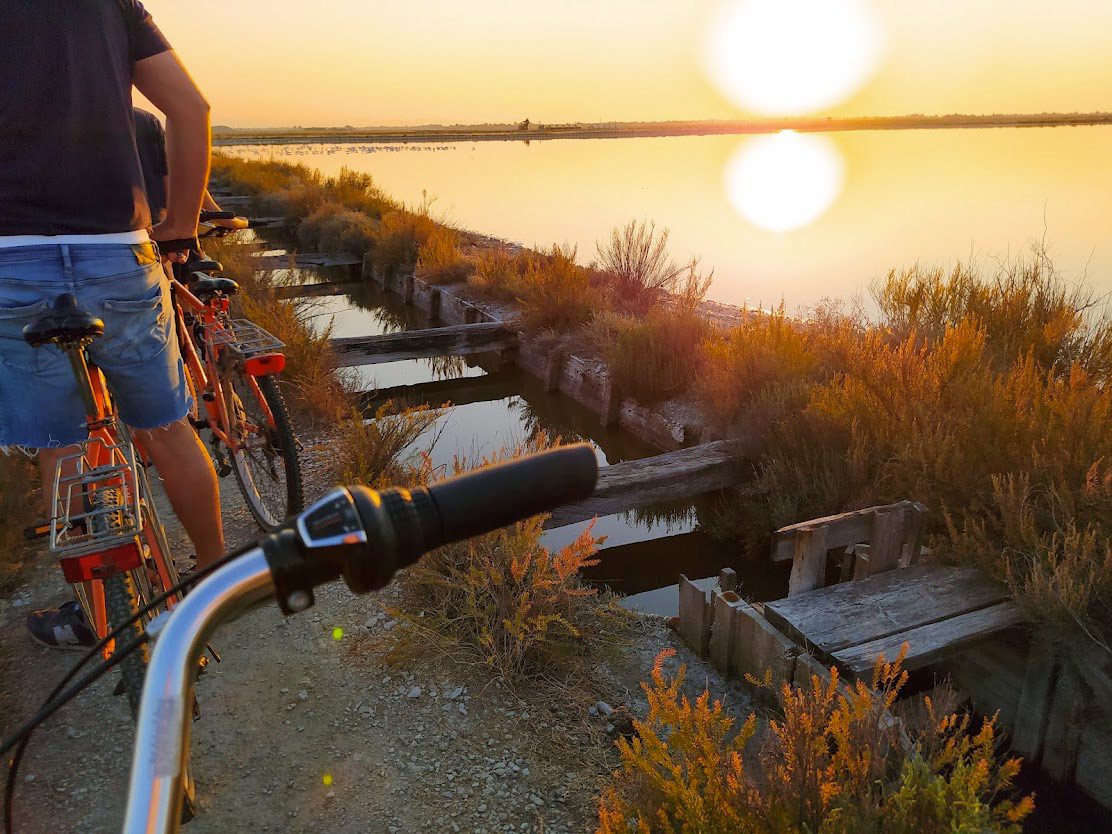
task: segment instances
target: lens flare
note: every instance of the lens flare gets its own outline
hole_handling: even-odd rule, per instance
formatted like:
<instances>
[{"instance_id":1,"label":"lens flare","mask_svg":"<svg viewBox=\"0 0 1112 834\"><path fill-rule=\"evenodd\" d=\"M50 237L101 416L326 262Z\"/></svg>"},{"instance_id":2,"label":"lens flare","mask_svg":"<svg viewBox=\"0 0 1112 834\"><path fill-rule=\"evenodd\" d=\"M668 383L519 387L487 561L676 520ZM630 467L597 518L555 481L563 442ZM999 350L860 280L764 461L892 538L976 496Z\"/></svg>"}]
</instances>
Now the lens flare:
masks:
<instances>
[{"instance_id":1,"label":"lens flare","mask_svg":"<svg viewBox=\"0 0 1112 834\"><path fill-rule=\"evenodd\" d=\"M841 191L844 178L844 162L834 143L827 137L784 131L776 134L754 137L743 142L728 164L725 175L727 195L735 210L756 226L770 231L784 232L805 226L815 221L834 203Z\"/></svg>"},{"instance_id":2,"label":"lens flare","mask_svg":"<svg viewBox=\"0 0 1112 834\"><path fill-rule=\"evenodd\" d=\"M883 33L876 15L867 0L746 0L726 6L712 22L704 54L706 71L717 88L736 105L749 110L771 115L803 114L829 108L851 97L875 71L882 53Z\"/></svg>"}]
</instances>

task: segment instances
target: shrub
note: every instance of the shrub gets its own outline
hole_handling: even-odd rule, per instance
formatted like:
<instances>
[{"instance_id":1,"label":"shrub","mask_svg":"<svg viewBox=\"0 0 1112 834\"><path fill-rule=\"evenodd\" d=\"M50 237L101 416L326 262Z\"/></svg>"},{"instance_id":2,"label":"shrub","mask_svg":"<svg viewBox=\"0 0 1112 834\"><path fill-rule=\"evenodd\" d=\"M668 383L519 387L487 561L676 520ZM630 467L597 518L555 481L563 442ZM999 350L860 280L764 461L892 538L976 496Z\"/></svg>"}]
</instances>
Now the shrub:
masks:
<instances>
[{"instance_id":1,"label":"shrub","mask_svg":"<svg viewBox=\"0 0 1112 834\"><path fill-rule=\"evenodd\" d=\"M1016 834L1034 806L1032 797L1013 798L1019 759L996 760L994 719L986 719L977 734L969 735L969 717L938 715L929 699L923 702L928 721L911 732L911 746L905 751L899 728L888 711L907 678L898 665L878 661L871 688L860 682L842 694L835 669L828 682L814 676L809 687L794 689L785 683L778 692L779 717L761 723L752 714L740 727L706 691L693 703L681 691L685 669L669 681L660 667L669 650L658 655L650 685L642 684L650 706L645 721L635 721L636 737L618 742L622 766L600 799L600 834L661 831L706 834L742 832L821 832L825 834L882 831L894 834L947 834L954 831L987 831Z\"/></svg>"},{"instance_id":2,"label":"shrub","mask_svg":"<svg viewBox=\"0 0 1112 834\"><path fill-rule=\"evenodd\" d=\"M445 547L423 558L401 576L400 583L408 621L423 652L431 646L449 649L462 660L483 665L510 682L555 674L573 668L578 661L591 656L606 640L606 621L614 615L594 598L596 591L582 584L578 571L595 563L596 541L589 527L572 543L554 554L540 544L544 516L538 516L487 535ZM549 444L542 434L521 451L529 451ZM456 461L456 473L469 468L464 462ZM496 457L481 460L481 467L497 462Z\"/></svg>"},{"instance_id":3,"label":"shrub","mask_svg":"<svg viewBox=\"0 0 1112 834\"><path fill-rule=\"evenodd\" d=\"M517 298L520 304L520 316L522 324L527 330L555 330L561 332L573 331L590 321L596 309L587 271L575 264L576 250L572 247L553 246L549 253L530 256Z\"/></svg>"},{"instance_id":4,"label":"shrub","mask_svg":"<svg viewBox=\"0 0 1112 834\"><path fill-rule=\"evenodd\" d=\"M452 229L437 225L430 233L424 243L420 246L416 267L416 274L428 283L436 285L457 283L467 280L475 268L473 263L464 257L460 249L459 235Z\"/></svg>"},{"instance_id":5,"label":"shrub","mask_svg":"<svg viewBox=\"0 0 1112 834\"><path fill-rule=\"evenodd\" d=\"M903 338L912 333L933 342L941 340L947 329L965 321L974 321L985 333L987 356L999 370L1031 356L1040 367L1066 372L1075 361L1084 364L1089 371L1106 377L1112 369L1112 335L1107 316L1092 316L1097 304L1095 292L1083 284L1069 285L1055 269L1044 247L1035 245L1027 256L1001 263L995 275L986 277L978 266L960 263L946 276L941 269L927 270L917 266L900 272L892 271L872 292L882 314L882 323Z\"/></svg>"},{"instance_id":6,"label":"shrub","mask_svg":"<svg viewBox=\"0 0 1112 834\"><path fill-rule=\"evenodd\" d=\"M333 476L338 483L361 483L372 488L423 483L430 475L429 457L412 450L415 443L435 424L437 412L423 406L395 412L391 403L383 403L372 419L364 419L363 415L353 410L339 421L337 433L332 445Z\"/></svg>"},{"instance_id":7,"label":"shrub","mask_svg":"<svg viewBox=\"0 0 1112 834\"><path fill-rule=\"evenodd\" d=\"M469 285L487 297L500 302L512 302L520 295L523 277L529 266L529 257L524 254L515 254L502 247L485 251L480 255L473 274L468 279Z\"/></svg>"},{"instance_id":8,"label":"shrub","mask_svg":"<svg viewBox=\"0 0 1112 834\"><path fill-rule=\"evenodd\" d=\"M610 239L606 244L598 243L599 267L606 276L616 303L628 311L642 313L665 300L667 296L680 288L685 276L694 275L697 261L679 267L668 257L667 246L670 232L666 229L657 234L655 224L632 220L625 226L612 229Z\"/></svg>"},{"instance_id":9,"label":"shrub","mask_svg":"<svg viewBox=\"0 0 1112 834\"><path fill-rule=\"evenodd\" d=\"M296 234L299 244L304 248L325 252L346 252L356 254L366 253L372 246L376 235L374 221L362 212L343 208L340 204L329 202L319 207L298 225Z\"/></svg>"},{"instance_id":10,"label":"shrub","mask_svg":"<svg viewBox=\"0 0 1112 834\"><path fill-rule=\"evenodd\" d=\"M605 359L611 376L623 394L627 394L644 403L650 403L676 396L684 391L700 376L703 365L700 347L710 327L694 310L677 307L652 309L642 318L611 312L600 315L593 324L593 336Z\"/></svg>"},{"instance_id":11,"label":"shrub","mask_svg":"<svg viewBox=\"0 0 1112 834\"><path fill-rule=\"evenodd\" d=\"M413 212L402 208L384 215L376 231L372 252L372 261L377 268L388 274L411 270L415 268L421 247L429 240L436 228L436 223L424 212Z\"/></svg>"}]
</instances>

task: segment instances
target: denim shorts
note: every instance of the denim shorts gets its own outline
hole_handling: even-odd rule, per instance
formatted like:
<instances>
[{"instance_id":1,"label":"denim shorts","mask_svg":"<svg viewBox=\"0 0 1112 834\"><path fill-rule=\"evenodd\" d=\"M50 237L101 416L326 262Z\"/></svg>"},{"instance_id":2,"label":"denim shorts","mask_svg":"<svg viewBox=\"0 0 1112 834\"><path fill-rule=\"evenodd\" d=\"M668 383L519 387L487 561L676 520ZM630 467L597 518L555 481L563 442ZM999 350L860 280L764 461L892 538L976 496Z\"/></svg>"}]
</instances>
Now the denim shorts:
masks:
<instances>
[{"instance_id":1,"label":"denim shorts","mask_svg":"<svg viewBox=\"0 0 1112 834\"><path fill-rule=\"evenodd\" d=\"M86 417L69 360L57 346L30 347L21 336L24 325L49 308L58 294L73 293L80 307L105 321L104 335L94 340L88 349L90 360L104 372L123 421L137 430L166 426L185 417L192 403L175 332L169 285L152 243L138 244L96 244L40 245L0 248L0 446L53 447L77 443L87 438Z\"/></svg>"}]
</instances>

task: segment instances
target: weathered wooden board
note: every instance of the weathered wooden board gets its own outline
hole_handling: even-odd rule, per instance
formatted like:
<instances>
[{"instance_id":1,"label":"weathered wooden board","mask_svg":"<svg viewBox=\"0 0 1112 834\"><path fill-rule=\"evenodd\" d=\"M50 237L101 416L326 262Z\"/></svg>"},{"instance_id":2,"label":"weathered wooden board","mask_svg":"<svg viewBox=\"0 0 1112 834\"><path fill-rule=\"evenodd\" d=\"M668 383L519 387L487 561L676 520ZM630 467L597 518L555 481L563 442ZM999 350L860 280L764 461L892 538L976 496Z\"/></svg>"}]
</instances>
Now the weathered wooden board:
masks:
<instances>
[{"instance_id":1,"label":"weathered wooden board","mask_svg":"<svg viewBox=\"0 0 1112 834\"><path fill-rule=\"evenodd\" d=\"M1054 688L1047 717L1041 762L1042 767L1052 778L1063 781L1072 781L1079 757L1083 731L1084 695L1077 676L1069 665L1064 665L1060 669Z\"/></svg>"},{"instance_id":2,"label":"weathered wooden board","mask_svg":"<svg viewBox=\"0 0 1112 834\"><path fill-rule=\"evenodd\" d=\"M766 604L766 616L773 624L805 645L815 646L824 660L832 659L834 652L987 607L1006 600L1007 591L974 568L919 565L813 591Z\"/></svg>"},{"instance_id":3,"label":"weathered wooden board","mask_svg":"<svg viewBox=\"0 0 1112 834\"><path fill-rule=\"evenodd\" d=\"M266 270L287 269L291 268L291 257L295 268L354 266L362 266L362 258L344 253L299 253L292 255L262 255L254 258L256 268L260 270Z\"/></svg>"},{"instance_id":4,"label":"weathered wooden board","mask_svg":"<svg viewBox=\"0 0 1112 834\"><path fill-rule=\"evenodd\" d=\"M892 509L877 511L873 518L873 528L870 538L868 551L856 561L854 579L860 579L895 569L898 565L902 552L905 519L911 514L902 507L897 507Z\"/></svg>"},{"instance_id":5,"label":"weathered wooden board","mask_svg":"<svg viewBox=\"0 0 1112 834\"><path fill-rule=\"evenodd\" d=\"M1037 761L1041 754L1044 738L1046 721L1058 665L1053 644L1048 640L1036 640L1032 644L1027 657L1023 683L1011 739L1013 749L1028 759Z\"/></svg>"},{"instance_id":6,"label":"weathered wooden board","mask_svg":"<svg viewBox=\"0 0 1112 834\"><path fill-rule=\"evenodd\" d=\"M828 550L825 527L818 527L810 530L800 531L794 539L794 548L795 552L789 584L789 596L810 592L823 586L824 582Z\"/></svg>"},{"instance_id":7,"label":"weathered wooden board","mask_svg":"<svg viewBox=\"0 0 1112 834\"><path fill-rule=\"evenodd\" d=\"M867 674L873 669L877 657L882 654L889 662L897 656L905 642L910 645L902 667L910 670L919 668L998 632L1021 624L1024 620L1023 614L1015 604L1007 600L988 607L853 646L833 653L834 660L842 667L857 676Z\"/></svg>"},{"instance_id":8,"label":"weathered wooden board","mask_svg":"<svg viewBox=\"0 0 1112 834\"><path fill-rule=\"evenodd\" d=\"M402 332L368 337L335 338L331 343L341 366L353 366L441 356L463 355L512 349L517 344L517 335L500 323L490 322Z\"/></svg>"},{"instance_id":9,"label":"weathered wooden board","mask_svg":"<svg viewBox=\"0 0 1112 834\"><path fill-rule=\"evenodd\" d=\"M619 463L601 468L595 491L590 498L560 507L553 512L545 527L557 527L628 510L651 503L691 497L738 483L744 475L736 460L742 449L733 441L717 441L647 458Z\"/></svg>"},{"instance_id":10,"label":"weathered wooden board","mask_svg":"<svg viewBox=\"0 0 1112 834\"><path fill-rule=\"evenodd\" d=\"M1082 735L1076 761L1075 781L1078 786L1108 809L1112 809L1112 726L1091 723L1086 725L1085 730Z\"/></svg>"},{"instance_id":11,"label":"weathered wooden board","mask_svg":"<svg viewBox=\"0 0 1112 834\"><path fill-rule=\"evenodd\" d=\"M735 620L737 616L737 608L745 603L731 590L715 593L713 602L714 610L708 649L710 661L714 667L725 674L731 674L737 671L733 668L734 650L734 642L736 638Z\"/></svg>"},{"instance_id":12,"label":"weathered wooden board","mask_svg":"<svg viewBox=\"0 0 1112 834\"><path fill-rule=\"evenodd\" d=\"M799 531L822 526L827 527L827 542L830 549L869 541L873 530L873 517L878 510L901 508L909 511L928 512L924 506L915 501L903 501L896 504L875 507L809 520L781 528L777 531L773 541L772 557L773 561L786 561L792 559L794 554L794 539Z\"/></svg>"},{"instance_id":13,"label":"weathered wooden board","mask_svg":"<svg viewBox=\"0 0 1112 834\"><path fill-rule=\"evenodd\" d=\"M685 576L681 574L679 582L679 634L691 649L703 658L707 655L713 611L708 599L709 594L698 587Z\"/></svg>"},{"instance_id":14,"label":"weathered wooden board","mask_svg":"<svg viewBox=\"0 0 1112 834\"><path fill-rule=\"evenodd\" d=\"M772 683L777 688L781 682L794 682L796 658L802 651L790 639L776 629L751 605L741 604L735 608L735 636L733 642L734 657L732 666L739 675L750 675L762 681L767 671L771 672Z\"/></svg>"},{"instance_id":15,"label":"weathered wooden board","mask_svg":"<svg viewBox=\"0 0 1112 834\"><path fill-rule=\"evenodd\" d=\"M423 383L387 387L363 393L359 399L360 410L370 416L382 405L388 402L400 408L425 404L437 406L447 403L460 405L504 399L514 395L521 387L511 376L503 373L491 373L482 376L440 380Z\"/></svg>"},{"instance_id":16,"label":"weathered wooden board","mask_svg":"<svg viewBox=\"0 0 1112 834\"><path fill-rule=\"evenodd\" d=\"M343 295L359 290L363 287L362 282L353 281L345 282L325 282L306 284L298 284L278 287L275 292L276 297L280 299L289 299Z\"/></svg>"}]
</instances>

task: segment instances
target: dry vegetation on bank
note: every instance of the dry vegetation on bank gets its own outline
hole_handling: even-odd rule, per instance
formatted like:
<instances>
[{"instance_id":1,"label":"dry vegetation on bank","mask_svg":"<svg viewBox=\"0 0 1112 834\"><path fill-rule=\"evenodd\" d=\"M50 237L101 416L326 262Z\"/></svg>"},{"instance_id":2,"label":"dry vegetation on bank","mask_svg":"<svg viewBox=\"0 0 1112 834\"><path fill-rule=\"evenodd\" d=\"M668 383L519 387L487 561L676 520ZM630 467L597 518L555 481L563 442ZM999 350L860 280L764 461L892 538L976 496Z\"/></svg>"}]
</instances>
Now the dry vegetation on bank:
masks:
<instances>
[{"instance_id":1,"label":"dry vegetation on bank","mask_svg":"<svg viewBox=\"0 0 1112 834\"><path fill-rule=\"evenodd\" d=\"M1107 647L1112 641L1112 325L1091 290L1065 282L1041 249L1008 263L894 271L872 289L878 313L870 318L827 305L795 318L782 310L748 314L730 330L713 329L697 312L710 280L700 275L694 262L678 266L667 256L667 234L638 221L614 229L591 268L577 265L574 249L462 251L460 235L433 221L426 206L411 211L387 199L366 176L346 172L330 180L302 166L218 157L216 175L259 197L259 210L281 210L297 230L306 217L331 213L362 233L373 261L385 269L418 268L442 281L463 280L486 297L514 306L524 329L556 331L603 356L620 390L646 403L679 396L698 398L720 433L757 432L765 445L750 484L722 506L714 526L719 534L740 538L754 555L764 555L772 529L798 520L905 498L920 500L933 510L931 547L945 558L978 564L1007 583L1036 622L1077 626Z\"/></svg>"}]
</instances>

